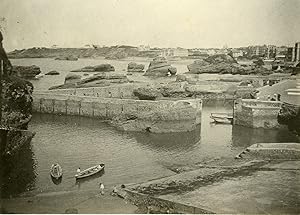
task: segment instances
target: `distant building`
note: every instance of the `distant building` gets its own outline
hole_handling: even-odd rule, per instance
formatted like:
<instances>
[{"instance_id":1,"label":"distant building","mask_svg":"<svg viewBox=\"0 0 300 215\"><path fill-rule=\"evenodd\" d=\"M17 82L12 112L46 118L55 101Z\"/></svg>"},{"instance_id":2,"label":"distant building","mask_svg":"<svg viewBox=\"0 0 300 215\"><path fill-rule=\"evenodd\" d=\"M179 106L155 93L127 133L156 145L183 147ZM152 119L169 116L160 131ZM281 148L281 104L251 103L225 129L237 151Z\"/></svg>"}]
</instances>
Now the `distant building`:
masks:
<instances>
[{"instance_id":1,"label":"distant building","mask_svg":"<svg viewBox=\"0 0 300 215\"><path fill-rule=\"evenodd\" d=\"M267 46L265 45L261 46L250 46L248 47L249 51L249 55L250 57L255 56L262 57L266 56L267 50Z\"/></svg>"},{"instance_id":2,"label":"distant building","mask_svg":"<svg viewBox=\"0 0 300 215\"><path fill-rule=\"evenodd\" d=\"M292 53L292 61L295 62L300 62L300 42L296 42L298 43L295 43L295 46Z\"/></svg>"},{"instance_id":3,"label":"distant building","mask_svg":"<svg viewBox=\"0 0 300 215\"><path fill-rule=\"evenodd\" d=\"M268 59L272 59L275 58L276 54L277 47L273 45L268 45L266 51L266 56L264 56Z\"/></svg>"},{"instance_id":4,"label":"distant building","mask_svg":"<svg viewBox=\"0 0 300 215\"><path fill-rule=\"evenodd\" d=\"M282 47L276 47L276 55L286 55L287 53L288 47L284 46L280 46Z\"/></svg>"},{"instance_id":5,"label":"distant building","mask_svg":"<svg viewBox=\"0 0 300 215\"><path fill-rule=\"evenodd\" d=\"M87 44L82 47L88 49L90 48L93 48L93 45Z\"/></svg>"},{"instance_id":6,"label":"distant building","mask_svg":"<svg viewBox=\"0 0 300 215\"><path fill-rule=\"evenodd\" d=\"M57 49L59 47L56 45L52 45L51 48L53 49Z\"/></svg>"},{"instance_id":7,"label":"distant building","mask_svg":"<svg viewBox=\"0 0 300 215\"><path fill-rule=\"evenodd\" d=\"M288 47L287 49L286 60L287 62L291 62L292 61L292 57L294 48L292 47Z\"/></svg>"},{"instance_id":8,"label":"distant building","mask_svg":"<svg viewBox=\"0 0 300 215\"><path fill-rule=\"evenodd\" d=\"M286 55L276 55L275 60L278 61L285 61L286 59Z\"/></svg>"},{"instance_id":9,"label":"distant building","mask_svg":"<svg viewBox=\"0 0 300 215\"><path fill-rule=\"evenodd\" d=\"M149 51L150 50L150 46L149 45L145 46L146 45L141 45L138 47L138 51Z\"/></svg>"},{"instance_id":10,"label":"distant building","mask_svg":"<svg viewBox=\"0 0 300 215\"><path fill-rule=\"evenodd\" d=\"M232 57L236 58L244 56L243 55L243 51L241 50L236 49L232 49L231 51L232 53Z\"/></svg>"},{"instance_id":11,"label":"distant building","mask_svg":"<svg viewBox=\"0 0 300 215\"><path fill-rule=\"evenodd\" d=\"M216 53L217 52L213 49L207 49L206 53L209 55L215 55Z\"/></svg>"}]
</instances>

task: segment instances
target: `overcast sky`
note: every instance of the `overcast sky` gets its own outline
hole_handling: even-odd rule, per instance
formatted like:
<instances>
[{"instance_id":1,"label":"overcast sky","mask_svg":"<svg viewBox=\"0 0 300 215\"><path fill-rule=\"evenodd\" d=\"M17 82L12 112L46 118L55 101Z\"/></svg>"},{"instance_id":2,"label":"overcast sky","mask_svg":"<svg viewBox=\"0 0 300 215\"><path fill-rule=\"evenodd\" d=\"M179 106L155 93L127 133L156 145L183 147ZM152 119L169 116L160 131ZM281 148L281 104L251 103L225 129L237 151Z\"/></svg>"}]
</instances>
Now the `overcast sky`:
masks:
<instances>
[{"instance_id":1,"label":"overcast sky","mask_svg":"<svg viewBox=\"0 0 300 215\"><path fill-rule=\"evenodd\" d=\"M138 45L142 44L161 47L183 47L187 48L200 47L206 48L211 47L221 48L226 44L231 47L247 46L253 44L293 45L295 41L300 41L300 0L0 0L0 24L4 31L4 45L7 50L26 48L37 46L44 46L48 47L54 44L65 47L80 47L86 44L113 45Z\"/></svg>"}]
</instances>

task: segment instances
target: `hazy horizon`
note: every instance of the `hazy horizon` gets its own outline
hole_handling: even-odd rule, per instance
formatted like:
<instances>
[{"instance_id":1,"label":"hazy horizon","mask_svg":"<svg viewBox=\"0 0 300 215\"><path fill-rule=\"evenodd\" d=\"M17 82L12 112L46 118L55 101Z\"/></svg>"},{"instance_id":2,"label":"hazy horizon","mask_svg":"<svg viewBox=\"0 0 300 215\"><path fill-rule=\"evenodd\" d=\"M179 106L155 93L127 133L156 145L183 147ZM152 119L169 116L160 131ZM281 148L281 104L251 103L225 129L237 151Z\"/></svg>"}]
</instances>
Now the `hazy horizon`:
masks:
<instances>
[{"instance_id":1,"label":"hazy horizon","mask_svg":"<svg viewBox=\"0 0 300 215\"><path fill-rule=\"evenodd\" d=\"M300 17L300 0L253 0L249 1L231 0L112 0L89 0L85 1L77 0L27 0L23 1L13 0L1 0L0 7L0 23L4 36L4 47L9 51L16 49L36 47L50 47L55 44L61 47L82 47L87 44L93 44L110 46L117 45L130 45L134 46L147 45L152 47L215 48L222 48L225 44L229 47L243 47L251 45L283 45L292 46L295 42L300 40L300 29L298 21Z\"/></svg>"}]
</instances>

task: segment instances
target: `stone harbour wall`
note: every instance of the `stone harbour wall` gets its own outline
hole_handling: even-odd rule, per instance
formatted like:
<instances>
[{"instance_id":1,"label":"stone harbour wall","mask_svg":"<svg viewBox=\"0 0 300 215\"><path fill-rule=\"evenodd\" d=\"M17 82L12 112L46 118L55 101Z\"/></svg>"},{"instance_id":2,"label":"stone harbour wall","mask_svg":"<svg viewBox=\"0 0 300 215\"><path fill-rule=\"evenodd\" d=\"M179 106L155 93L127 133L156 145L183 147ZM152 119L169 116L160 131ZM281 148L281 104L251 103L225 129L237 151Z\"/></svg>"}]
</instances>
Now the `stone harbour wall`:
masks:
<instances>
[{"instance_id":1,"label":"stone harbour wall","mask_svg":"<svg viewBox=\"0 0 300 215\"><path fill-rule=\"evenodd\" d=\"M280 110L281 106L282 103L277 101L262 101L251 99L242 99L236 101L234 109L234 124L254 128L265 128L270 129L279 128L282 126L278 123L277 119L277 116Z\"/></svg>"},{"instance_id":2,"label":"stone harbour wall","mask_svg":"<svg viewBox=\"0 0 300 215\"><path fill-rule=\"evenodd\" d=\"M134 88L135 88L139 85L133 84L121 84L117 86L97 87L82 88L62 89L53 90L39 91L35 91L37 95L38 94L42 93L43 94L60 94L66 95L87 96L97 97L108 98L132 98L134 97L133 92Z\"/></svg>"},{"instance_id":3,"label":"stone harbour wall","mask_svg":"<svg viewBox=\"0 0 300 215\"><path fill-rule=\"evenodd\" d=\"M34 93L33 98L33 112L83 116L92 117L106 120L110 120L112 124L124 130L135 131L147 131L156 133L175 132L180 132L191 131L197 128L201 121L202 102L200 99L182 100L171 101L169 100L149 101L129 99L103 98L91 96L83 96L62 94L44 93Z\"/></svg>"}]
</instances>

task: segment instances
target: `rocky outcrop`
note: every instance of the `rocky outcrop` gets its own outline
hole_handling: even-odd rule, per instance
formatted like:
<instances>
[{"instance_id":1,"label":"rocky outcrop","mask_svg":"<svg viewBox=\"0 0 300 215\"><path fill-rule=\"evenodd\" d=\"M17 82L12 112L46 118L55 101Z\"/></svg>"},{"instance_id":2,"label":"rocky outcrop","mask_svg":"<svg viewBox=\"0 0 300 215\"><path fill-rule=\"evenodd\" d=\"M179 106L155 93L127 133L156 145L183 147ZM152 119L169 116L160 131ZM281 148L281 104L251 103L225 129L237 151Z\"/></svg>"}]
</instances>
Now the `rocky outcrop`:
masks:
<instances>
[{"instance_id":1,"label":"rocky outcrop","mask_svg":"<svg viewBox=\"0 0 300 215\"><path fill-rule=\"evenodd\" d=\"M285 125L287 125L288 129L295 134L300 137L300 106L290 104L286 103L283 103L281 107L281 109L277 117L278 123Z\"/></svg>"},{"instance_id":2,"label":"rocky outcrop","mask_svg":"<svg viewBox=\"0 0 300 215\"><path fill-rule=\"evenodd\" d=\"M222 63L237 63L237 62L232 56L225 54L216 54L218 55L213 55L206 58L205 61L211 64Z\"/></svg>"},{"instance_id":3,"label":"rocky outcrop","mask_svg":"<svg viewBox=\"0 0 300 215\"><path fill-rule=\"evenodd\" d=\"M142 64L138 64L134 62L130 62L128 65L127 70L127 72L131 73L134 72L145 72L143 71L144 69L144 65Z\"/></svg>"},{"instance_id":4,"label":"rocky outcrop","mask_svg":"<svg viewBox=\"0 0 300 215\"><path fill-rule=\"evenodd\" d=\"M93 66L89 66L81 68L82 69L73 70L70 72L108 72L115 71L115 68L110 64L100 64L102 65Z\"/></svg>"},{"instance_id":5,"label":"rocky outcrop","mask_svg":"<svg viewBox=\"0 0 300 215\"><path fill-rule=\"evenodd\" d=\"M79 75L75 75L71 73L66 76L65 80L65 84L57 86L50 87L49 90L58 89L76 88L97 87L101 87L108 86L112 84L117 84L128 83L129 81L126 75L122 74L105 72L101 72L103 73L97 73L93 75L83 79L80 78L83 78Z\"/></svg>"},{"instance_id":6,"label":"rocky outcrop","mask_svg":"<svg viewBox=\"0 0 300 215\"><path fill-rule=\"evenodd\" d=\"M134 89L133 94L139 98L141 100L156 100L157 98L162 96L160 92L156 89L151 87L139 87L141 88Z\"/></svg>"},{"instance_id":7,"label":"rocky outcrop","mask_svg":"<svg viewBox=\"0 0 300 215\"><path fill-rule=\"evenodd\" d=\"M2 99L1 97L2 103L2 118L1 123L6 126L21 129L27 129L28 124L32 116L32 99L33 85L29 82L13 76L9 76L2 81Z\"/></svg>"},{"instance_id":8,"label":"rocky outcrop","mask_svg":"<svg viewBox=\"0 0 300 215\"><path fill-rule=\"evenodd\" d=\"M188 73L198 74L205 73L226 74L240 74L244 75L251 74L259 74L266 75L271 73L271 71L261 66L257 65L248 66L244 67L240 65L229 55L221 54L217 54L219 55L214 55L207 58L203 60L197 60L193 63L187 66L189 71Z\"/></svg>"},{"instance_id":9,"label":"rocky outcrop","mask_svg":"<svg viewBox=\"0 0 300 215\"><path fill-rule=\"evenodd\" d=\"M160 77L174 75L176 74L177 70L176 68L171 66L166 60L165 58L161 57L156 57L158 58L154 58L153 61L150 62L149 67L144 75L147 76L153 76Z\"/></svg>"},{"instance_id":10,"label":"rocky outcrop","mask_svg":"<svg viewBox=\"0 0 300 215\"><path fill-rule=\"evenodd\" d=\"M81 76L76 74L69 73L65 78L65 82L64 83L66 84L75 83L81 80Z\"/></svg>"},{"instance_id":11,"label":"rocky outcrop","mask_svg":"<svg viewBox=\"0 0 300 215\"><path fill-rule=\"evenodd\" d=\"M105 57L109 59L120 59L126 57L151 57L155 56L159 52L147 51L148 52L143 51L139 51L137 47L129 46L123 46L99 47L95 46L90 48L56 48L34 47L29 49L15 50L7 54L9 58L58 58L65 59L70 56L75 56L79 58L90 58Z\"/></svg>"},{"instance_id":12,"label":"rocky outcrop","mask_svg":"<svg viewBox=\"0 0 300 215\"><path fill-rule=\"evenodd\" d=\"M61 57L56 57L55 60L63 60L72 61L76 61L79 59L77 57L71 56L63 56Z\"/></svg>"},{"instance_id":13,"label":"rocky outcrop","mask_svg":"<svg viewBox=\"0 0 300 215\"><path fill-rule=\"evenodd\" d=\"M33 65L31 66L13 66L12 71L12 75L22 78L27 79L31 79L35 77L37 75L41 73L40 67L36 66L37 65Z\"/></svg>"},{"instance_id":14,"label":"rocky outcrop","mask_svg":"<svg viewBox=\"0 0 300 215\"><path fill-rule=\"evenodd\" d=\"M59 75L60 73L59 72L54 70L55 71L51 71L45 74L46 75Z\"/></svg>"},{"instance_id":15,"label":"rocky outcrop","mask_svg":"<svg viewBox=\"0 0 300 215\"><path fill-rule=\"evenodd\" d=\"M100 72L108 72L115 71L115 69L112 65L108 64L102 64L94 67L95 69L95 71Z\"/></svg>"}]
</instances>

